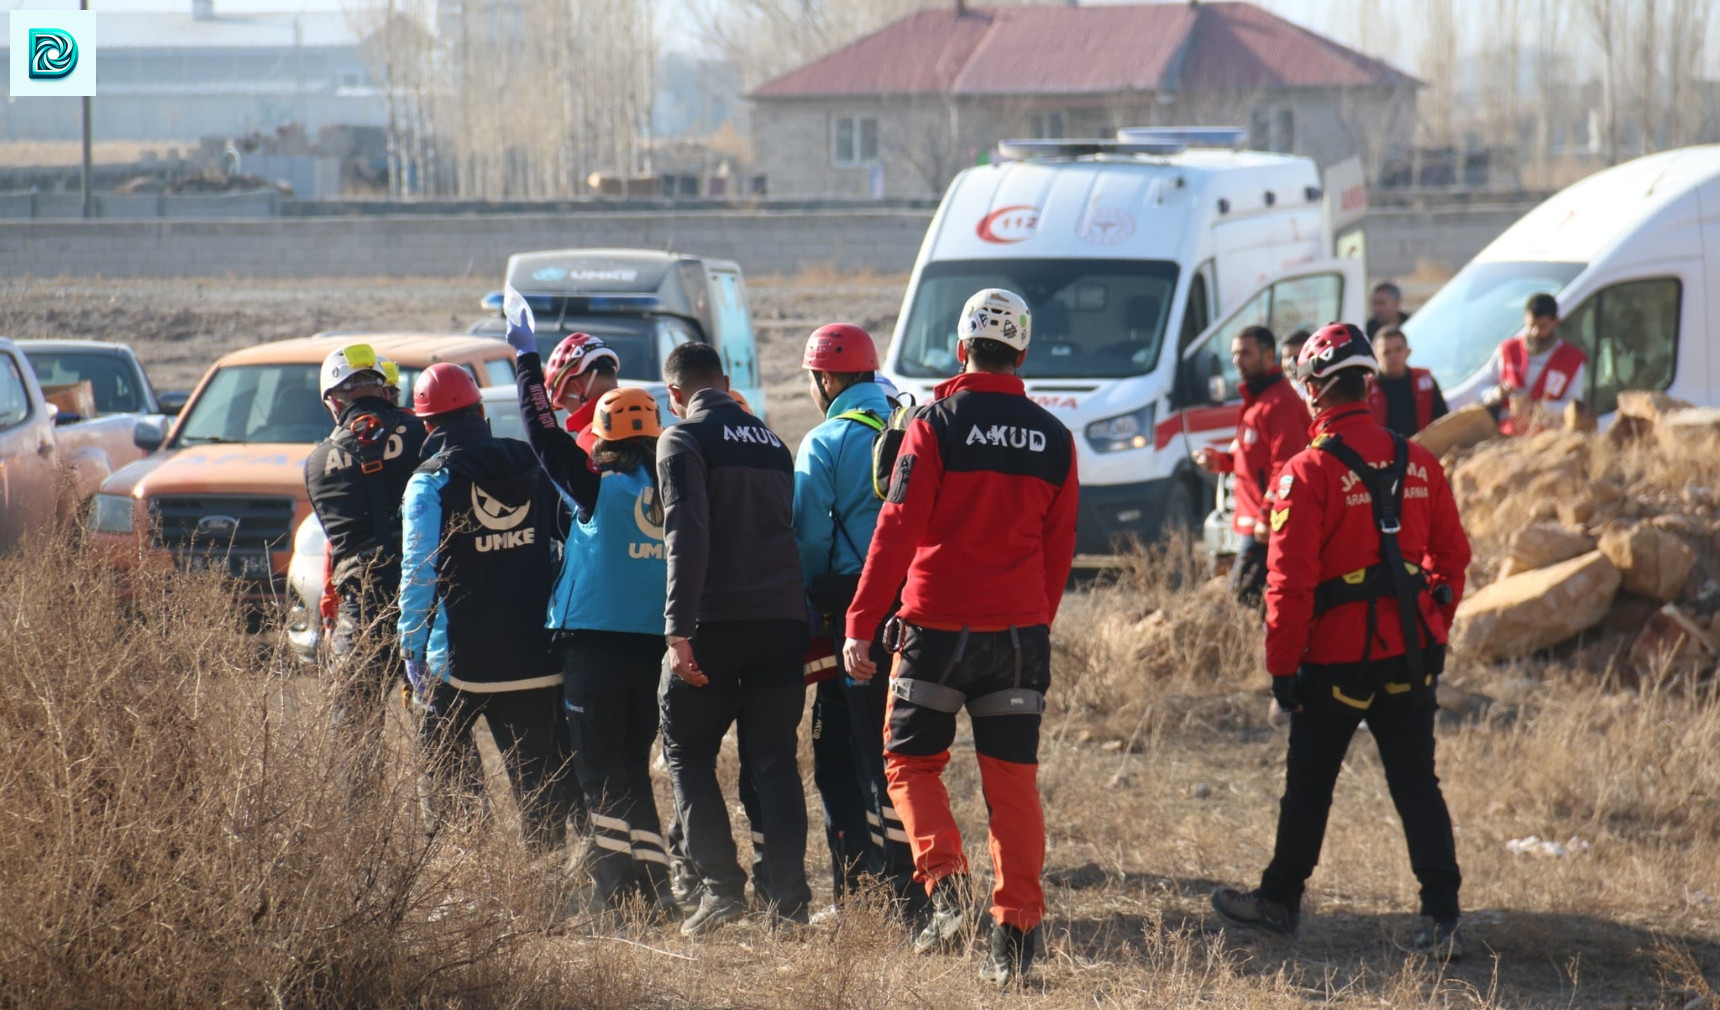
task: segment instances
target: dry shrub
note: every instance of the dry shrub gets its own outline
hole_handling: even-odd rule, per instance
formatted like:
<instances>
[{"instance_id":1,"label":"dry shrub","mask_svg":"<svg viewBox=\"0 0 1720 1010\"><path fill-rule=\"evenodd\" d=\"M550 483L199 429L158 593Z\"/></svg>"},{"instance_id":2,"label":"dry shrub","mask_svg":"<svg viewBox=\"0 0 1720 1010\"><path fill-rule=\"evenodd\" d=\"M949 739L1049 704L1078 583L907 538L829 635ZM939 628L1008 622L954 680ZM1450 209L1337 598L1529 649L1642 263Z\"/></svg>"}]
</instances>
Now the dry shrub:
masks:
<instances>
[{"instance_id":1,"label":"dry shrub","mask_svg":"<svg viewBox=\"0 0 1720 1010\"><path fill-rule=\"evenodd\" d=\"M0 747L0 897L7 909L0 959L0 1007L241 1005L290 1007L562 1005L578 967L547 958L534 939L553 919L557 875L533 867L517 838L482 818L429 833L417 799L417 765L397 726L380 769L348 732L331 732L333 685L311 679L265 635L250 635L229 583L217 577L172 572L134 575L128 587L60 536L0 560Z\"/></svg>"},{"instance_id":2,"label":"dry shrub","mask_svg":"<svg viewBox=\"0 0 1720 1010\"><path fill-rule=\"evenodd\" d=\"M1090 717L1101 726L1096 732L1126 739L1139 734L1155 703L1264 685L1247 683L1248 673L1262 670L1260 616L1237 605L1220 579L1210 579L1200 546L1184 537L1138 549L1122 558L1120 567L1089 593L1066 595L1054 636L1054 687L1050 698L1068 716Z\"/></svg>"}]
</instances>

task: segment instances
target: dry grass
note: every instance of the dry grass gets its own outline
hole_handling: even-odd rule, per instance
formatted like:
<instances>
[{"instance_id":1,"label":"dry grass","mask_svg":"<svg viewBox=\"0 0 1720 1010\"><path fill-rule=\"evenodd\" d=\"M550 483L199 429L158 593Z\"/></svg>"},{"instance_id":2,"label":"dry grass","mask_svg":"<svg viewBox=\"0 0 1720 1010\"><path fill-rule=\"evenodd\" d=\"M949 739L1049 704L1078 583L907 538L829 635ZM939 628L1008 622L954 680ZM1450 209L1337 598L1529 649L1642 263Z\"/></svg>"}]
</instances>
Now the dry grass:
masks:
<instances>
[{"instance_id":1,"label":"dry grass","mask_svg":"<svg viewBox=\"0 0 1720 1010\"><path fill-rule=\"evenodd\" d=\"M983 1006L1102 1007L1478 1006L1685 1006L1720 973L1720 851L1719 704L1712 691L1609 693L1583 672L1541 668L1516 709L1441 730L1441 764L1459 835L1475 956L1446 970L1404 956L1393 941L1413 924L1414 888L1373 748L1360 736L1341 780L1324 864L1312 883L1308 920L1299 944L1225 934L1206 915L1204 896L1215 883L1249 883L1269 853L1284 744L1266 717L1252 619L1200 585L1186 545L1139 558L1117 583L1072 596L1062 616L1041 773L1049 820L1047 952L1030 992L996 995L974 980L975 958L916 958L875 902L855 901L830 925L787 934L750 920L701 943L637 922L622 936L561 918L560 859L528 856L505 819L476 818L427 837L415 794L417 760L403 733L391 737L390 771L372 791L351 789L353 755L328 728L333 685L310 680L264 636L249 635L225 585L207 576L146 576L128 605L113 577L72 548L43 546L0 561L0 866L0 900L8 910L0 952L0 1006L821 1007ZM983 865L983 803L965 738L950 769L950 789L977 865ZM1509 855L1503 842L1527 834L1591 841L1587 855L1557 861ZM1496 684L1506 674L1470 668L1458 674L1471 689ZM1136 627L1146 611L1164 612L1169 633ZM823 885L821 842L809 854L814 882Z\"/></svg>"}]
</instances>

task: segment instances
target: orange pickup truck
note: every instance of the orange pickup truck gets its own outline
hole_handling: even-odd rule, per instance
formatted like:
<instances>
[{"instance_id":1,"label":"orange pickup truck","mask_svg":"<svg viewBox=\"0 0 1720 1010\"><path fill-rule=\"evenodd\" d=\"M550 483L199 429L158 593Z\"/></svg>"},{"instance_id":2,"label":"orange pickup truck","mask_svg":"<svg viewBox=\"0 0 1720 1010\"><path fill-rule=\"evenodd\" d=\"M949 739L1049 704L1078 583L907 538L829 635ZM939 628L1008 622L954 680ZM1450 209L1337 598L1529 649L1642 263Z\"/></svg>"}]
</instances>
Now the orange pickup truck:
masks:
<instances>
[{"instance_id":1,"label":"orange pickup truck","mask_svg":"<svg viewBox=\"0 0 1720 1010\"><path fill-rule=\"evenodd\" d=\"M86 405L82 414L66 410L49 400L30 360L17 343L0 337L0 550L9 549L55 520L68 520L112 471L140 458L144 451L134 444L134 432L140 422L136 412L102 416ZM62 389L67 395L80 392L75 384ZM92 399L86 384L79 399Z\"/></svg>"},{"instance_id":2,"label":"orange pickup truck","mask_svg":"<svg viewBox=\"0 0 1720 1010\"><path fill-rule=\"evenodd\" d=\"M122 568L148 562L219 567L243 581L249 600L287 603L286 578L296 527L310 512L302 467L313 446L331 433L334 421L319 395L319 364L331 350L364 341L400 365L402 396L409 400L412 382L430 363L453 362L469 370L481 385L513 384L513 351L503 342L481 337L410 334L327 335L276 342L239 350L220 359L203 378L167 434L147 421L138 427L138 444L162 450L113 474L102 484L89 516L90 539Z\"/></svg>"}]
</instances>

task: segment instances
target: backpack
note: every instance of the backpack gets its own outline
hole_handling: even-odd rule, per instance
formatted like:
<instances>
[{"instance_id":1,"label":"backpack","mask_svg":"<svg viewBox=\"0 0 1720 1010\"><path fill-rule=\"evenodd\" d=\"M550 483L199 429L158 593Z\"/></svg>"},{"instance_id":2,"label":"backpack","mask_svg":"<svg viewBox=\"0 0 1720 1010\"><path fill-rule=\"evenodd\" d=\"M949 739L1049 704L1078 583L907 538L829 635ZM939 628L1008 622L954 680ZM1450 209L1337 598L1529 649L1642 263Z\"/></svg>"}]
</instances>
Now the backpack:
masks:
<instances>
[{"instance_id":1,"label":"backpack","mask_svg":"<svg viewBox=\"0 0 1720 1010\"><path fill-rule=\"evenodd\" d=\"M837 417L860 423L875 431L872 454L874 495L880 500L887 500L896 463L909 424L917 407L910 394L902 393L890 400L892 408L887 418L882 418L870 410L856 410L844 412Z\"/></svg>"}]
</instances>

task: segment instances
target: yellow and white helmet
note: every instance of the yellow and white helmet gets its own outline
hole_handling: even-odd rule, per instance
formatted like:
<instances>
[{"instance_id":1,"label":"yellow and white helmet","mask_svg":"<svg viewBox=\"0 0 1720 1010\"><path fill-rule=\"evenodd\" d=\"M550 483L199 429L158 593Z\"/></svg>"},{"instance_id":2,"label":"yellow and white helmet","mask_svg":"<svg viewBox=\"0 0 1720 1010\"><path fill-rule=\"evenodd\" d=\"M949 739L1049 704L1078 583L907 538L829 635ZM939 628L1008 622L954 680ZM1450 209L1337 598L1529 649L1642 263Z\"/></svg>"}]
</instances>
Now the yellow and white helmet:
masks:
<instances>
[{"instance_id":1,"label":"yellow and white helmet","mask_svg":"<svg viewBox=\"0 0 1720 1010\"><path fill-rule=\"evenodd\" d=\"M376 381L385 383L389 380L382 359L369 344L357 343L340 348L328 355L321 366L320 379L321 394L325 399L331 393L357 376L366 375Z\"/></svg>"},{"instance_id":2,"label":"yellow and white helmet","mask_svg":"<svg viewBox=\"0 0 1720 1010\"><path fill-rule=\"evenodd\" d=\"M985 339L995 341L1018 351L1026 351L1030 340L1030 313L1026 302L1020 295L1004 289L988 288L975 293L965 304L958 322L958 336L960 340Z\"/></svg>"}]
</instances>

